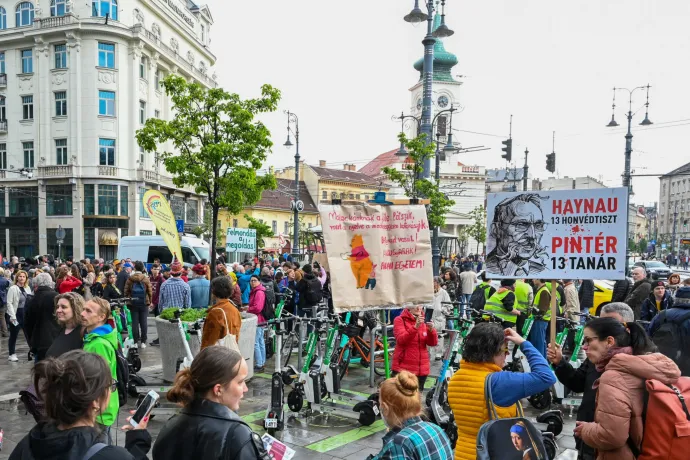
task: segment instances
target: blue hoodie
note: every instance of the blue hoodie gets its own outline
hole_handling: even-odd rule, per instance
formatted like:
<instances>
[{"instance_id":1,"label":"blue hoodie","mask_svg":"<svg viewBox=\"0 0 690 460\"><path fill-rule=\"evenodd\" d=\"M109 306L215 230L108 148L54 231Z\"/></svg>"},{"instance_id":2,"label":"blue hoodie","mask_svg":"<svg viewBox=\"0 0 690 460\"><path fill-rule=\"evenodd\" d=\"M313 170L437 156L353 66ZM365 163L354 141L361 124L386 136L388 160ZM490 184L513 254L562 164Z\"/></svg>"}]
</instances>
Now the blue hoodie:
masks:
<instances>
[{"instance_id":1,"label":"blue hoodie","mask_svg":"<svg viewBox=\"0 0 690 460\"><path fill-rule=\"evenodd\" d=\"M258 276L260 274L260 270L258 267L252 272L248 272L242 275L237 275L237 281L240 287L242 294L242 301L243 305L249 303L250 286L249 282L252 276L254 275Z\"/></svg>"}]
</instances>

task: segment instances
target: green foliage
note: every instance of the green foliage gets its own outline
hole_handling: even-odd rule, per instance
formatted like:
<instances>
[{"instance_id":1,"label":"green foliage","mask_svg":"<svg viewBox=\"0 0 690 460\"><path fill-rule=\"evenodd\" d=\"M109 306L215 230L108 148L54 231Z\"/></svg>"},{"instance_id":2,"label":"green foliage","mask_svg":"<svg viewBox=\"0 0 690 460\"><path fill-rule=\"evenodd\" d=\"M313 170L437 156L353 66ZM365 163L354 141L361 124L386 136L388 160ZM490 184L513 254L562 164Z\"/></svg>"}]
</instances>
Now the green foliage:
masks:
<instances>
[{"instance_id":1,"label":"green foliage","mask_svg":"<svg viewBox=\"0 0 690 460\"><path fill-rule=\"evenodd\" d=\"M487 233L486 211L483 206L479 206L470 212L470 215L474 222L467 229L467 234L477 242L477 254L479 251L479 244L485 245Z\"/></svg>"},{"instance_id":2,"label":"green foliage","mask_svg":"<svg viewBox=\"0 0 690 460\"><path fill-rule=\"evenodd\" d=\"M273 232L272 227L268 225L259 221L259 220L252 217L247 214L244 214L244 217L249 223L247 228L256 230L256 244L257 250L265 247L265 243L264 238L271 237L273 236Z\"/></svg>"},{"instance_id":3,"label":"green foliage","mask_svg":"<svg viewBox=\"0 0 690 460\"><path fill-rule=\"evenodd\" d=\"M426 212L430 227L444 227L447 213L455 203L440 191L439 184L434 180L421 178L425 159L434 159L436 147L434 142L426 144L426 135L423 134L414 139L407 139L404 133L400 133L399 139L409 152L409 160L402 165L402 171L389 167L383 167L383 172L388 175L389 179L404 190L406 196L413 199L426 198L431 201Z\"/></svg>"},{"instance_id":4,"label":"green foliage","mask_svg":"<svg viewBox=\"0 0 690 460\"><path fill-rule=\"evenodd\" d=\"M206 195L212 214L212 228L216 229L218 225L218 212L221 207L226 208L233 214L238 214L243 208L260 200L263 190L276 188L275 178L271 175L259 176L256 171L261 168L272 146L269 131L264 124L254 118L257 114L275 111L280 97L280 91L268 85L262 85L260 98L242 100L238 94L229 93L221 88L206 88L197 83L189 83L180 75L170 75L162 81L163 88L172 101L171 113L175 114L171 121L149 118L143 128L137 131L136 138L139 145L149 152L165 148L164 144L172 145L175 151L167 150L158 153L168 171L173 175L173 183L178 187L192 186L198 194ZM216 252L211 250L211 270L215 276ZM210 232L212 249L217 247L217 232Z\"/></svg>"},{"instance_id":5,"label":"green foliage","mask_svg":"<svg viewBox=\"0 0 690 460\"><path fill-rule=\"evenodd\" d=\"M648 242L646 238L642 238L638 243L638 248L637 252L642 253L646 253L648 244Z\"/></svg>"},{"instance_id":6,"label":"green foliage","mask_svg":"<svg viewBox=\"0 0 690 460\"><path fill-rule=\"evenodd\" d=\"M179 310L183 311L182 312L180 318L183 322L193 322L199 319L205 318L207 313L207 309L205 308L197 309L193 308L181 309L177 307L170 307L163 310L159 316L162 319L167 320L171 320L175 318L175 312Z\"/></svg>"}]
</instances>

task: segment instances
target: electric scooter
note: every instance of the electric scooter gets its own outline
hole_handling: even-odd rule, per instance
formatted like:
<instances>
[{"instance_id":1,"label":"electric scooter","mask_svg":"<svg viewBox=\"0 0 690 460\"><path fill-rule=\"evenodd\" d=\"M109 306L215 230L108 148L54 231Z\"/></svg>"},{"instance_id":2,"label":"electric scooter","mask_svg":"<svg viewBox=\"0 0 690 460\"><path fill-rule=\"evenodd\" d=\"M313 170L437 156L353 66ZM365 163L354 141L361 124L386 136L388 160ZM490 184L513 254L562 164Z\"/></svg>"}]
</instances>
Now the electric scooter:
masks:
<instances>
[{"instance_id":1,"label":"electric scooter","mask_svg":"<svg viewBox=\"0 0 690 460\"><path fill-rule=\"evenodd\" d=\"M127 383L128 389L128 394L133 397L137 397L139 393L136 386L146 386L146 381L141 377L136 374L141 370L141 361L137 346L134 342L131 324L131 315L126 305L127 302L131 302L132 298L120 298L109 301L113 317L120 330L127 332L127 339L122 339L121 333L119 338L121 343L123 354L127 359L129 375L129 379ZM125 325L121 324L124 319Z\"/></svg>"},{"instance_id":2,"label":"electric scooter","mask_svg":"<svg viewBox=\"0 0 690 460\"><path fill-rule=\"evenodd\" d=\"M271 398L264 420L264 427L272 437L276 432L284 430L284 412L283 408L284 402L284 387L283 370L281 366L281 352L274 352L275 362L275 370L271 379ZM277 316L277 318L272 320L267 321L267 324L272 325L274 329L276 350L280 350L282 345L282 337L287 331L282 327L285 322L290 321L290 317L283 317Z\"/></svg>"}]
</instances>

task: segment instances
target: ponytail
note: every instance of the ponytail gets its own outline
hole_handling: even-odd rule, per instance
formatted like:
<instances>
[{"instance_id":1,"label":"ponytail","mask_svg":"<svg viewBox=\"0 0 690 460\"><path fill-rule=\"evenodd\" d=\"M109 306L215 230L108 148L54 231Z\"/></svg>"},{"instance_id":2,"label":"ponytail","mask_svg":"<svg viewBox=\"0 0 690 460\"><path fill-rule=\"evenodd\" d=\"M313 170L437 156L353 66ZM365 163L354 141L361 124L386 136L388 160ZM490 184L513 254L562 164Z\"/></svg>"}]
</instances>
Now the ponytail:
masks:
<instances>
[{"instance_id":1,"label":"ponytail","mask_svg":"<svg viewBox=\"0 0 690 460\"><path fill-rule=\"evenodd\" d=\"M633 349L633 355L641 355L658 351L656 346L641 325L633 321L634 322L626 322L625 325L627 328L630 339L630 345Z\"/></svg>"}]
</instances>

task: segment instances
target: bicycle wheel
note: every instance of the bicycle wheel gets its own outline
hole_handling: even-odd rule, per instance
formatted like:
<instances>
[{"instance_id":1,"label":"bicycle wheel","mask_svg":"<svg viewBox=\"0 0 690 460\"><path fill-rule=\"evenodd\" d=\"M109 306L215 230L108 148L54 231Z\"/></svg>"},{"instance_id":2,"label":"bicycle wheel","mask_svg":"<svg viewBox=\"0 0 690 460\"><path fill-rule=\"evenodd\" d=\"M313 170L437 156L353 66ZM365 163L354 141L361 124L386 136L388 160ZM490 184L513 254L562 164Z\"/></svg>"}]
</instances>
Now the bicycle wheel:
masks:
<instances>
[{"instance_id":1,"label":"bicycle wheel","mask_svg":"<svg viewBox=\"0 0 690 460\"><path fill-rule=\"evenodd\" d=\"M376 375L381 376L386 376L385 357L383 353L380 355L375 356L374 365L374 371ZM388 353L389 359L389 366L393 367L392 366L393 356L393 352L389 349ZM377 350L378 352L378 347Z\"/></svg>"},{"instance_id":2,"label":"bicycle wheel","mask_svg":"<svg viewBox=\"0 0 690 460\"><path fill-rule=\"evenodd\" d=\"M283 366L288 364L289 360L291 356L295 339L295 337L292 333L287 335L284 342L282 343L281 354L281 362Z\"/></svg>"},{"instance_id":3,"label":"bicycle wheel","mask_svg":"<svg viewBox=\"0 0 690 460\"><path fill-rule=\"evenodd\" d=\"M344 347L337 349L334 353L333 359L337 359L338 365L338 370L340 379L344 378L350 363L351 355L351 346L348 342Z\"/></svg>"}]
</instances>

